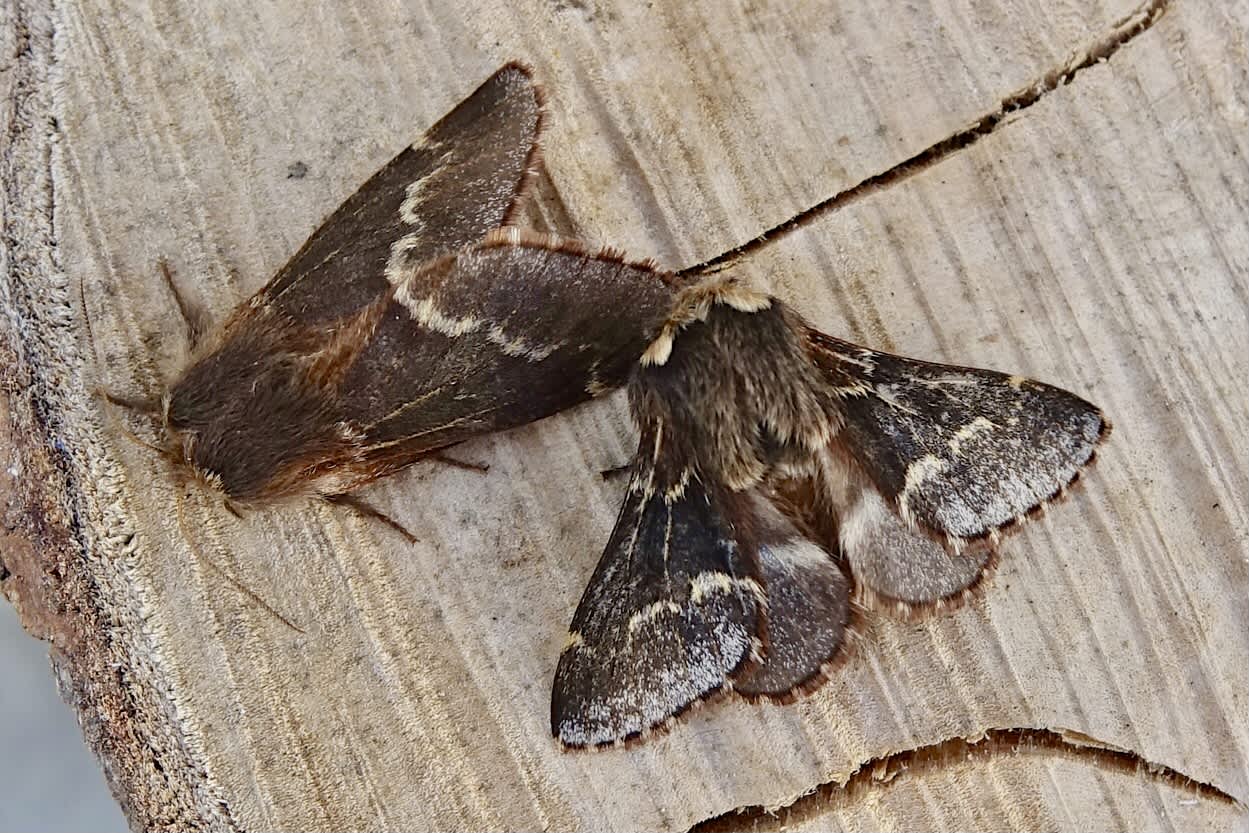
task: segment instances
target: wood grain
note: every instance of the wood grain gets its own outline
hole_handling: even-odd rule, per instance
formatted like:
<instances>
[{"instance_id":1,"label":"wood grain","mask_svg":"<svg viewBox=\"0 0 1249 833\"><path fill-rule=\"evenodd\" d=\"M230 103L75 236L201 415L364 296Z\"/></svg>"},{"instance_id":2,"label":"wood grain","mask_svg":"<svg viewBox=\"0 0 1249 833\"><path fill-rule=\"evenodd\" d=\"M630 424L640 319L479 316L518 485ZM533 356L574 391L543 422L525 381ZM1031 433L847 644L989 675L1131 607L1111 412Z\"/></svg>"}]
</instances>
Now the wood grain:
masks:
<instances>
[{"instance_id":1,"label":"wood grain","mask_svg":"<svg viewBox=\"0 0 1249 833\"><path fill-rule=\"evenodd\" d=\"M1086 738L1186 776L1214 793L1096 761L1000 753L801 805L807 828L1243 828L1249 791L1249 168L1249 7L1214 0L960 3L774 2L651 4L474 0L320 6L11 0L5 5L3 310L10 420L23 475L8 488L9 526L34 549L4 548L3 586L32 630L49 637L64 685L135 827L188 829L507 828L681 829L741 807L785 808L818 786L844 784L865 763L992 729L1046 729ZM155 390L181 360L180 324L154 264L168 257L191 296L220 316L262 284L350 191L506 59L528 60L549 91L546 204L587 237L678 268L710 258L942 142L1048 78L1052 88L966 146L837 211L820 212L732 268L789 301L826 331L910 355L1027 373L1085 394L1112 415L1117 431L1083 490L1011 541L982 597L961 611L914 624L872 617L842 672L819 692L790 707L723 702L699 710L669 735L619 751L565 755L548 736L549 685L567 623L610 529L622 487L597 475L628 458L634 438L620 397L456 449L457 457L490 464L488 475L428 466L392 479L367 496L421 536L416 546L338 509L304 504L236 519L127 438L92 389L137 395ZM294 631L237 589L243 585L301 628ZM1065 75L1110 44L1110 58Z\"/></svg>"}]
</instances>

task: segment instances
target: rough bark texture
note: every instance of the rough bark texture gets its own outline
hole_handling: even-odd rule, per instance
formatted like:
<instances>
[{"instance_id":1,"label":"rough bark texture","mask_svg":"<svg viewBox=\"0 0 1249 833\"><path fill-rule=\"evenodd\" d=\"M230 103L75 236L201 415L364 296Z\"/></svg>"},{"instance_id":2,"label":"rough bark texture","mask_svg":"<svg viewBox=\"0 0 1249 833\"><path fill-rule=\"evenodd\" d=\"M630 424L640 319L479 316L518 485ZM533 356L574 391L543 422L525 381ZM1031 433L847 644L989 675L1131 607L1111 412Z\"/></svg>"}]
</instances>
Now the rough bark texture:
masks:
<instances>
[{"instance_id":1,"label":"rough bark texture","mask_svg":"<svg viewBox=\"0 0 1249 833\"><path fill-rule=\"evenodd\" d=\"M0 583L33 634L49 639L58 676L135 827L180 829L687 828L702 821L731 826L830 828L1244 829L1249 788L1249 76L1249 7L1220 0L915 2L883 12L860 2L618 3L477 0L324 4L4 1L0 153L4 192L0 347L5 392ZM623 750L565 755L547 735L549 685L566 626L609 531L624 484L597 475L626 459L634 439L620 397L458 449L457 456L491 465L488 475L429 466L392 479L367 496L421 536L413 547L383 527L327 506L299 505L236 519L127 438L92 388L140 396L178 371L182 326L155 264L168 257L192 297L220 316L264 282L352 189L508 58L531 62L550 95L545 204L555 223L675 268L701 262L781 225L769 244L749 247L731 268L789 301L826 331L909 355L1026 373L1083 393L1110 413L1118 429L1083 490L1004 546L1000 569L974 604L915 624L873 617L838 676L793 706L720 702L695 712L670 734ZM236 587L243 584L303 630L286 626Z\"/></svg>"}]
</instances>

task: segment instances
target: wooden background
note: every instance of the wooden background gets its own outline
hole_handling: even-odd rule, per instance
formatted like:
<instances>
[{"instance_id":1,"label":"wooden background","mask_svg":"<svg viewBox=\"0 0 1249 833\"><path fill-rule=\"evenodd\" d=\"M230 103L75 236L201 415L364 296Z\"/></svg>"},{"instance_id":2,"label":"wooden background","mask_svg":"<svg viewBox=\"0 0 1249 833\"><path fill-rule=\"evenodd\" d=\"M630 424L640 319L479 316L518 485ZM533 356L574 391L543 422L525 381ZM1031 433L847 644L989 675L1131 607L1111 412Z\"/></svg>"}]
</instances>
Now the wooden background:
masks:
<instances>
[{"instance_id":1,"label":"wooden background","mask_svg":"<svg viewBox=\"0 0 1249 833\"><path fill-rule=\"evenodd\" d=\"M676 830L746 807L718 824L818 828L1244 829L1249 780L1249 5L1221 0L919 0L904 4L770 0L625 3L555 0L298 3L3 0L3 260L4 518L0 581L31 632L50 639L54 668L135 827L188 829L649 828ZM597 471L626 461L635 439L621 397L459 448L456 456L490 465L488 475L427 466L394 478L367 495L421 535L417 546L340 510L301 504L236 520L126 437L91 388L141 395L172 376L181 357L180 322L155 266L168 257L189 294L220 316L262 284L343 198L508 58L531 62L550 96L547 200L586 237L677 268L702 261L935 147L914 169L858 200L840 200L735 267L832 333L910 355L1026 373L1083 393L1110 413L1117 430L1083 490L1004 546L1001 568L975 603L914 625L872 616L844 669L818 693L788 707L725 702L700 709L669 735L621 751L563 754L548 735L549 686L568 621L609 532L624 482L601 482ZM222 577L227 572L302 628L290 630Z\"/></svg>"}]
</instances>

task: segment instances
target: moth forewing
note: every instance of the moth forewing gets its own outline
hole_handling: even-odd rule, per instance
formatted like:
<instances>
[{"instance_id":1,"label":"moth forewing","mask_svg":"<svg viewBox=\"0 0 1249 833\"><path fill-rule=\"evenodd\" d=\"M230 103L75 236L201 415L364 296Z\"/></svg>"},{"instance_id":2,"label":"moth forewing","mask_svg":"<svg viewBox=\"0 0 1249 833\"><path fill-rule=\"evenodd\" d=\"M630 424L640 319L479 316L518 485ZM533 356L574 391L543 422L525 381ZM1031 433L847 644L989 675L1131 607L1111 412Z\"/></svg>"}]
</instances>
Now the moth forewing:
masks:
<instances>
[{"instance_id":1,"label":"moth forewing","mask_svg":"<svg viewBox=\"0 0 1249 833\"><path fill-rule=\"evenodd\" d=\"M837 449L852 459L906 522L937 536L956 552L972 541L994 541L999 531L1014 525L1033 509L1060 495L1094 457L1097 447L1109 434L1110 424L1098 408L1068 391L1016 375L921 361L868 350L808 329L810 355L838 395L844 424Z\"/></svg>"},{"instance_id":2,"label":"moth forewing","mask_svg":"<svg viewBox=\"0 0 1249 833\"><path fill-rule=\"evenodd\" d=\"M188 464L237 503L258 503L302 493L329 496L345 493L408 465L437 450L485 432L513 427L556 413L621 384L631 363L664 320L674 290L651 265L628 263L611 251L596 252L551 237L504 229L487 235L481 243L410 268L373 303L327 328L311 330L267 309L255 314L247 326L234 331L175 386L168 411L170 428L181 433Z\"/></svg>"},{"instance_id":3,"label":"moth forewing","mask_svg":"<svg viewBox=\"0 0 1249 833\"><path fill-rule=\"evenodd\" d=\"M406 148L364 184L331 215L252 302L276 309L299 323L336 322L376 300L386 289L424 262L476 243L490 230L514 221L533 187L540 156L540 139L544 123L543 95L525 66L513 63L501 68L410 147Z\"/></svg>"},{"instance_id":4,"label":"moth forewing","mask_svg":"<svg viewBox=\"0 0 1249 833\"><path fill-rule=\"evenodd\" d=\"M238 503L257 503L349 485L359 439L349 424L352 407L333 384L373 337L395 283L425 260L468 246L514 216L532 184L542 120L542 97L525 67L511 63L494 74L413 145L399 154L331 215L271 281L198 345L189 367L163 395L165 425L172 451L201 479Z\"/></svg>"},{"instance_id":5,"label":"moth forewing","mask_svg":"<svg viewBox=\"0 0 1249 833\"><path fill-rule=\"evenodd\" d=\"M736 505L708 494L707 487L696 475L671 479L642 457L664 443L658 422L644 434L642 452L612 536L579 605L557 669L552 700L552 732L566 745L580 748L630 740L656 728L699 701L721 690L729 676L756 661L762 650L763 593L753 549L734 536Z\"/></svg>"},{"instance_id":6,"label":"moth forewing","mask_svg":"<svg viewBox=\"0 0 1249 833\"><path fill-rule=\"evenodd\" d=\"M622 384L633 361L663 321L673 293L669 277L645 263L627 263L615 251L592 251L568 241L509 228L490 233L480 244L421 266L394 288L375 331L343 379L338 395L354 404L347 423L358 440L357 450L367 472L389 472L435 450L485 432L515 427L553 414Z\"/></svg>"},{"instance_id":7,"label":"moth forewing","mask_svg":"<svg viewBox=\"0 0 1249 833\"><path fill-rule=\"evenodd\" d=\"M467 437L540 419L621 384L632 361L664 320L673 289L649 263L628 263L614 251L591 251L571 242L500 227L516 217L534 178L542 116L542 96L523 66L505 66L346 201L271 281L200 345L190 366L164 396L164 421L173 452L196 476L237 504L259 504L301 495L339 496Z\"/></svg>"}]
</instances>

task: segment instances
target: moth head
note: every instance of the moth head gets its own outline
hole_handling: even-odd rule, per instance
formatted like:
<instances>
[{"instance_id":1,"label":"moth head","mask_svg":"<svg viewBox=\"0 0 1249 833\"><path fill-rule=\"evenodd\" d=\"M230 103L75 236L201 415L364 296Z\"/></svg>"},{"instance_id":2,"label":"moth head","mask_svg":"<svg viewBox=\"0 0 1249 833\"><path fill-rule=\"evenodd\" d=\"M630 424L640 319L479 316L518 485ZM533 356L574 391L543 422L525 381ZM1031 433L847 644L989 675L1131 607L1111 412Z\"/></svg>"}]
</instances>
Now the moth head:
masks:
<instances>
[{"instance_id":1,"label":"moth head","mask_svg":"<svg viewBox=\"0 0 1249 833\"><path fill-rule=\"evenodd\" d=\"M168 407L171 397L167 395L165 399L166 409L164 426L165 430L166 454L174 463L176 471L191 478L211 491L219 494L228 500L240 500L239 496L232 495L220 473L211 467L211 461L197 457L196 448L199 432L184 427L180 429L169 422Z\"/></svg>"},{"instance_id":2,"label":"moth head","mask_svg":"<svg viewBox=\"0 0 1249 833\"><path fill-rule=\"evenodd\" d=\"M232 340L193 364L171 387L163 398L162 419L168 453L193 478L237 505L256 505L332 488L326 481L341 476L355 460L357 445L350 433L343 430L339 404L330 392L310 381L297 354L257 350Z\"/></svg>"}]
</instances>

